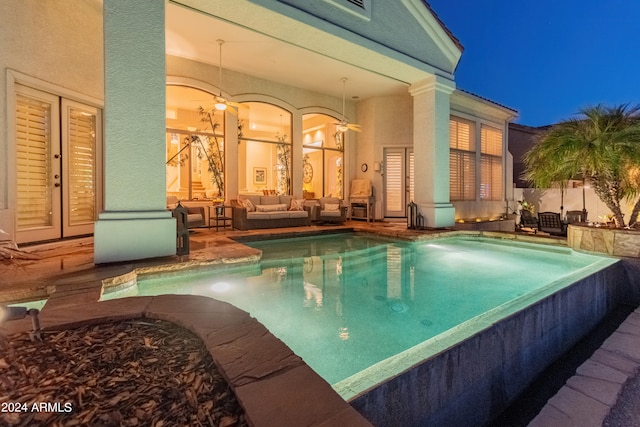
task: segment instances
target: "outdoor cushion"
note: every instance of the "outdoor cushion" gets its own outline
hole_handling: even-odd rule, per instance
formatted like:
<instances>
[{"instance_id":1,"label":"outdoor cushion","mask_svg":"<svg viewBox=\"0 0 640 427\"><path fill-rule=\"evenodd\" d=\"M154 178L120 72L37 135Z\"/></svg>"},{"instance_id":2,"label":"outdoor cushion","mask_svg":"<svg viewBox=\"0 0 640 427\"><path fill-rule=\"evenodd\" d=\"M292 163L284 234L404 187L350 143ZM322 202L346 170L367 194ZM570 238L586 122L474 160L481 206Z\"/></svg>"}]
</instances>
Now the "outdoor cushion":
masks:
<instances>
[{"instance_id":1,"label":"outdoor cushion","mask_svg":"<svg viewBox=\"0 0 640 427\"><path fill-rule=\"evenodd\" d=\"M319 203L322 210L326 209L326 204L340 204L340 199L336 197L323 197L319 199Z\"/></svg>"},{"instance_id":2,"label":"outdoor cushion","mask_svg":"<svg viewBox=\"0 0 640 427\"><path fill-rule=\"evenodd\" d=\"M273 212L269 212L270 216L270 219L288 219L292 216L290 216L291 212L287 211L271 211Z\"/></svg>"},{"instance_id":3,"label":"outdoor cushion","mask_svg":"<svg viewBox=\"0 0 640 427\"><path fill-rule=\"evenodd\" d=\"M246 208L247 212L252 212L256 211L256 208L251 199L247 198L248 199L241 200L242 205Z\"/></svg>"},{"instance_id":4,"label":"outdoor cushion","mask_svg":"<svg viewBox=\"0 0 640 427\"><path fill-rule=\"evenodd\" d=\"M251 195L241 194L238 196L238 200L242 202L243 200L250 199L254 206L258 204L263 204L261 201L261 196L257 195Z\"/></svg>"},{"instance_id":5,"label":"outdoor cushion","mask_svg":"<svg viewBox=\"0 0 640 427\"><path fill-rule=\"evenodd\" d=\"M269 212L286 211L287 209L287 205L285 204L270 204L266 205L257 205L256 207L256 211L259 212Z\"/></svg>"},{"instance_id":6,"label":"outdoor cushion","mask_svg":"<svg viewBox=\"0 0 640 427\"><path fill-rule=\"evenodd\" d=\"M291 205L291 203L293 199L293 196L289 195L280 195L279 198L279 202L276 203L278 203L287 205L287 208L288 210Z\"/></svg>"},{"instance_id":7,"label":"outdoor cushion","mask_svg":"<svg viewBox=\"0 0 640 427\"><path fill-rule=\"evenodd\" d=\"M247 219L255 219L266 220L270 219L271 212L247 212Z\"/></svg>"},{"instance_id":8,"label":"outdoor cushion","mask_svg":"<svg viewBox=\"0 0 640 427\"><path fill-rule=\"evenodd\" d=\"M265 205L272 205L279 204L281 203L280 198L279 196L261 196L259 205L260 204Z\"/></svg>"},{"instance_id":9,"label":"outdoor cushion","mask_svg":"<svg viewBox=\"0 0 640 427\"><path fill-rule=\"evenodd\" d=\"M288 211L289 217L290 218L305 218L308 216L308 212L304 210L299 210L301 211Z\"/></svg>"},{"instance_id":10,"label":"outdoor cushion","mask_svg":"<svg viewBox=\"0 0 640 427\"><path fill-rule=\"evenodd\" d=\"M325 203L323 211L339 211L340 206L339 203Z\"/></svg>"},{"instance_id":11,"label":"outdoor cushion","mask_svg":"<svg viewBox=\"0 0 640 427\"><path fill-rule=\"evenodd\" d=\"M304 202L306 202L302 199L292 199L291 202L289 210L292 211L302 211L304 208Z\"/></svg>"},{"instance_id":12,"label":"outdoor cushion","mask_svg":"<svg viewBox=\"0 0 640 427\"><path fill-rule=\"evenodd\" d=\"M341 212L340 210L336 209L334 210L322 210L321 212L321 216L338 217L340 217L342 213Z\"/></svg>"}]
</instances>

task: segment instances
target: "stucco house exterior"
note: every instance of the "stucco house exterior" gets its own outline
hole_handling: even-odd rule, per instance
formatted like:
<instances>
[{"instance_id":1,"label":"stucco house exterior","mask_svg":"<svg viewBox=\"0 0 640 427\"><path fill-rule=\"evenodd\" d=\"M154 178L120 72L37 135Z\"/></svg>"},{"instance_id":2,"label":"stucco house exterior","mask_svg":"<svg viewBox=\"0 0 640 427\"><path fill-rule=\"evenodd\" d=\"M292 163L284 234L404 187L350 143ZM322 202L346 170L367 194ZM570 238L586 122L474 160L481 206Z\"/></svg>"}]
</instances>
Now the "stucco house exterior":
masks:
<instances>
[{"instance_id":1,"label":"stucco house exterior","mask_svg":"<svg viewBox=\"0 0 640 427\"><path fill-rule=\"evenodd\" d=\"M369 179L374 189L376 219L405 217L407 203L414 200L428 227L451 227L457 218L488 218L504 214L508 188L512 188L511 161L507 148L508 124L517 116L514 110L455 88L455 71L464 49L424 0L280 0L95 0L43 2L38 0L7 0L0 3L0 221L0 228L11 240L26 243L94 234L95 263L175 255L175 222L167 208L167 194L176 195L187 203L206 204L213 198L233 199L242 193L270 189L300 197L338 196L347 199L353 179ZM336 132L335 123L359 123L363 132ZM198 112L198 106L211 107L217 100L226 110L211 109L210 116Z\"/></svg>"}]
</instances>

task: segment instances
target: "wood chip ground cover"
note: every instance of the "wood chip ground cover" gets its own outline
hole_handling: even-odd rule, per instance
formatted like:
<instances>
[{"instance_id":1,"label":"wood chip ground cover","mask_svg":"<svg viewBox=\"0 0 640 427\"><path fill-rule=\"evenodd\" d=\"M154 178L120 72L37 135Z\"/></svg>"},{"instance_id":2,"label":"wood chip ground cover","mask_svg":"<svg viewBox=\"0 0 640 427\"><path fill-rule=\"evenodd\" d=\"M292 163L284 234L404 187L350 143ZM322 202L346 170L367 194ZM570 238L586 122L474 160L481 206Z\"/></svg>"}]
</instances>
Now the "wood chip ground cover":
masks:
<instances>
[{"instance_id":1,"label":"wood chip ground cover","mask_svg":"<svg viewBox=\"0 0 640 427\"><path fill-rule=\"evenodd\" d=\"M8 347L0 350L0 425L15 426L172 426L247 426L244 413L232 391L217 369L209 353L196 335L169 322L146 319L138 319L45 333L43 342L31 342L27 333L8 337Z\"/></svg>"}]
</instances>

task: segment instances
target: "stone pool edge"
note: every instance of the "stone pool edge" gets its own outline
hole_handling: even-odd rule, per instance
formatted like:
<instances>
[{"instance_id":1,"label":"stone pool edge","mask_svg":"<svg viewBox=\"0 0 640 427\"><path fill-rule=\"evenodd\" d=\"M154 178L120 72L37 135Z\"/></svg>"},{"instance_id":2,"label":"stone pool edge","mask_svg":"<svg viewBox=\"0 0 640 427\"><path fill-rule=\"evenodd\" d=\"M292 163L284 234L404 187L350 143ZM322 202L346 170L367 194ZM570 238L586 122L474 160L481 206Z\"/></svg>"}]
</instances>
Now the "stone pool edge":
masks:
<instances>
[{"instance_id":1,"label":"stone pool edge","mask_svg":"<svg viewBox=\"0 0 640 427\"><path fill-rule=\"evenodd\" d=\"M372 426L369 422L335 392L331 386L315 372L285 344L274 336L260 323L246 312L230 304L207 297L192 295L168 295L133 297L89 303L73 306L44 308L40 315L40 321L44 331L73 328L107 322L144 318L166 320L195 333L203 342L217 366L233 390L245 412L248 424L252 426L287 426L296 427L302 425L331 426L338 425L361 426ZM10 334L30 330L31 324L29 319L2 324L3 332Z\"/></svg>"}]
</instances>

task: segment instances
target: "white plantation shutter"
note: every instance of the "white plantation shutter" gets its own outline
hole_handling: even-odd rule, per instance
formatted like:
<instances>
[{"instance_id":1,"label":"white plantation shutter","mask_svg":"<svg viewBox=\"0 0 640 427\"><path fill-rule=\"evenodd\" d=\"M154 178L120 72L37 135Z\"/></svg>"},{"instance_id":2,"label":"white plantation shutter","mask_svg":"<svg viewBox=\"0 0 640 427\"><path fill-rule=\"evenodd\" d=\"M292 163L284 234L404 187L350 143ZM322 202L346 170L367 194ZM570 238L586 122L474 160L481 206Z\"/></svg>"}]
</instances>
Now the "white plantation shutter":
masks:
<instances>
[{"instance_id":1,"label":"white plantation shutter","mask_svg":"<svg viewBox=\"0 0 640 427\"><path fill-rule=\"evenodd\" d=\"M457 118L452 118L450 121L450 148L455 149L469 151L475 151L475 141L472 134L473 123Z\"/></svg>"},{"instance_id":2,"label":"white plantation shutter","mask_svg":"<svg viewBox=\"0 0 640 427\"><path fill-rule=\"evenodd\" d=\"M450 200L454 201L469 200L476 200L476 175L474 127L473 123L454 117L450 118Z\"/></svg>"},{"instance_id":3,"label":"white plantation shutter","mask_svg":"<svg viewBox=\"0 0 640 427\"><path fill-rule=\"evenodd\" d=\"M503 196L502 175L502 150L503 146L502 137L502 130L483 125L481 129L481 183L480 198L486 200L502 200Z\"/></svg>"},{"instance_id":4,"label":"white plantation shutter","mask_svg":"<svg viewBox=\"0 0 640 427\"><path fill-rule=\"evenodd\" d=\"M403 199L402 195L403 187L403 178L402 167L403 155L399 152L387 152L385 160L385 184L386 186L385 191L386 211L393 211L404 212Z\"/></svg>"},{"instance_id":5,"label":"white plantation shutter","mask_svg":"<svg viewBox=\"0 0 640 427\"><path fill-rule=\"evenodd\" d=\"M481 128L481 150L483 154L487 154L500 157L502 156L502 134L501 130L493 128L483 125Z\"/></svg>"},{"instance_id":6,"label":"white plantation shutter","mask_svg":"<svg viewBox=\"0 0 640 427\"><path fill-rule=\"evenodd\" d=\"M453 150L450 151L450 200L476 200L476 187L475 183L476 171L475 153Z\"/></svg>"},{"instance_id":7,"label":"white plantation shutter","mask_svg":"<svg viewBox=\"0 0 640 427\"><path fill-rule=\"evenodd\" d=\"M51 116L51 104L20 94L16 94L16 161L17 183L17 229L21 230L52 225L52 198L49 190L51 177L50 164Z\"/></svg>"},{"instance_id":8,"label":"white plantation shutter","mask_svg":"<svg viewBox=\"0 0 640 427\"><path fill-rule=\"evenodd\" d=\"M69 172L67 186L69 194L68 204L69 214L69 225L75 225L93 223L96 215L95 208L95 202L96 190L95 186L96 154L95 150L96 126L96 115L78 108L68 107L68 152L66 158Z\"/></svg>"}]
</instances>

